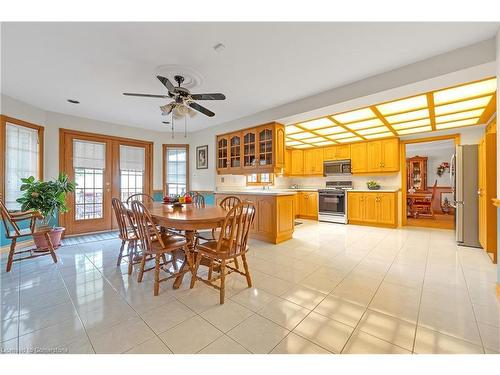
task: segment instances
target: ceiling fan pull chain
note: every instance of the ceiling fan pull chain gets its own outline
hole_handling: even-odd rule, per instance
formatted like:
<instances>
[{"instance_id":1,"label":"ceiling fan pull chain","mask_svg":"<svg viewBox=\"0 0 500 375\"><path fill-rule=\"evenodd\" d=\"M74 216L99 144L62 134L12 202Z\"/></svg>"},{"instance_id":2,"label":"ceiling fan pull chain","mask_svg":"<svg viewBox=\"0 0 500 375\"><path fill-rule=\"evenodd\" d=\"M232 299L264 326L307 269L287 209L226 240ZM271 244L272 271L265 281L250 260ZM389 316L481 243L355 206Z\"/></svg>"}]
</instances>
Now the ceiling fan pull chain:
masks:
<instances>
[{"instance_id":1,"label":"ceiling fan pull chain","mask_svg":"<svg viewBox=\"0 0 500 375\"><path fill-rule=\"evenodd\" d=\"M172 129L172 139L174 139L174 115L172 110L171 114L171 118L172 126L171 131Z\"/></svg>"},{"instance_id":2,"label":"ceiling fan pull chain","mask_svg":"<svg viewBox=\"0 0 500 375\"><path fill-rule=\"evenodd\" d=\"M187 113L184 117L185 128L184 131L184 137L187 138L187 115Z\"/></svg>"}]
</instances>

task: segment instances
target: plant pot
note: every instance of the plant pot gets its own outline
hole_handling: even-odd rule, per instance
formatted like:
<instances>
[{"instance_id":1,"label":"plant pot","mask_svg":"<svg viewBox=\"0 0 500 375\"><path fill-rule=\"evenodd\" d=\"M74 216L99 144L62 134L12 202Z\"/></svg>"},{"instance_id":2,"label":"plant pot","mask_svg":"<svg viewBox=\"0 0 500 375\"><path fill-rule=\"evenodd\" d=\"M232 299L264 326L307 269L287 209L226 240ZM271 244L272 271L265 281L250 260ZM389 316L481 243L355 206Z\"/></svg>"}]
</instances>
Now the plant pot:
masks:
<instances>
[{"instance_id":1,"label":"plant pot","mask_svg":"<svg viewBox=\"0 0 500 375\"><path fill-rule=\"evenodd\" d=\"M378 190L382 187L379 185L374 186L368 187L369 190Z\"/></svg>"},{"instance_id":2,"label":"plant pot","mask_svg":"<svg viewBox=\"0 0 500 375\"><path fill-rule=\"evenodd\" d=\"M50 239L55 250L57 248L61 245L61 238L63 233L65 229L64 227L54 227L49 233ZM44 234L39 233L33 235L34 241L38 252L48 251L48 245Z\"/></svg>"}]
</instances>

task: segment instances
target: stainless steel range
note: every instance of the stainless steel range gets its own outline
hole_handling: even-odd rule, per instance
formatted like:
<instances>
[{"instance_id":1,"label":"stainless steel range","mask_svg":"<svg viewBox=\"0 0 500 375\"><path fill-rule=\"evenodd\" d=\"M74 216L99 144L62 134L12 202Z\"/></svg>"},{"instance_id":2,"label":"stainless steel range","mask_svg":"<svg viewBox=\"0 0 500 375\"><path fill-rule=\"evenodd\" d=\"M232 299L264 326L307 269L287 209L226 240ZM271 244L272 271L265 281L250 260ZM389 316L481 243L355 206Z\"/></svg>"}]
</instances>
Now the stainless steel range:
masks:
<instances>
[{"instance_id":1,"label":"stainless steel range","mask_svg":"<svg viewBox=\"0 0 500 375\"><path fill-rule=\"evenodd\" d=\"M346 190L352 189L352 181L326 181L326 189L321 189L318 191L319 195L319 216L318 214L319 221L347 224L347 194Z\"/></svg>"}]
</instances>

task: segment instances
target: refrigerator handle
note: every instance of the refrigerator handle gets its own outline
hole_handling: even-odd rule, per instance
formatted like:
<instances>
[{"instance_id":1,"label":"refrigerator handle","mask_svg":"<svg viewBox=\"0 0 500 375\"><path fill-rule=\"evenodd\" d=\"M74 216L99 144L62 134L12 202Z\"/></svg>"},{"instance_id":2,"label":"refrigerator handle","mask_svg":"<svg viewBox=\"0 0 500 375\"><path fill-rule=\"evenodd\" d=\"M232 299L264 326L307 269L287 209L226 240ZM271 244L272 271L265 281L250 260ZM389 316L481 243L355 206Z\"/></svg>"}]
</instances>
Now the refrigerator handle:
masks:
<instances>
[{"instance_id":1,"label":"refrigerator handle","mask_svg":"<svg viewBox=\"0 0 500 375\"><path fill-rule=\"evenodd\" d=\"M456 154L453 154L450 161L450 184L452 189L453 197L452 202L450 202L450 205L454 208L456 208L456 158Z\"/></svg>"}]
</instances>

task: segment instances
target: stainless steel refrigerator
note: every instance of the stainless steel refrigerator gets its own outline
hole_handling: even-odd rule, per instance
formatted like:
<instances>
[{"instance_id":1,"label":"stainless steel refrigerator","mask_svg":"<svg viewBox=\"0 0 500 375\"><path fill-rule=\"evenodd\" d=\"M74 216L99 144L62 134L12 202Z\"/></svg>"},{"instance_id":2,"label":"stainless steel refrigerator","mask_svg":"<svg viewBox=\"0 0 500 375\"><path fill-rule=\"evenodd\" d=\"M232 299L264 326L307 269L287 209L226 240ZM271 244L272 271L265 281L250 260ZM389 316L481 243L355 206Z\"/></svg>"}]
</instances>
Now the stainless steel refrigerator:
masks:
<instances>
[{"instance_id":1,"label":"stainless steel refrigerator","mask_svg":"<svg viewBox=\"0 0 500 375\"><path fill-rule=\"evenodd\" d=\"M456 154L452 157L450 171L451 183L454 195L452 205L455 209L456 221L456 240L458 245L474 247L481 247L479 242L478 225L478 145L460 145L456 147Z\"/></svg>"}]
</instances>

